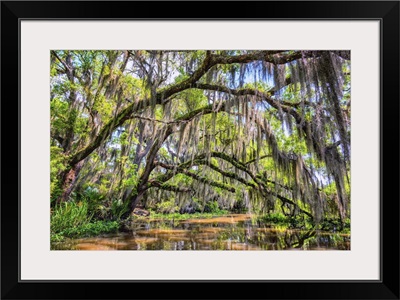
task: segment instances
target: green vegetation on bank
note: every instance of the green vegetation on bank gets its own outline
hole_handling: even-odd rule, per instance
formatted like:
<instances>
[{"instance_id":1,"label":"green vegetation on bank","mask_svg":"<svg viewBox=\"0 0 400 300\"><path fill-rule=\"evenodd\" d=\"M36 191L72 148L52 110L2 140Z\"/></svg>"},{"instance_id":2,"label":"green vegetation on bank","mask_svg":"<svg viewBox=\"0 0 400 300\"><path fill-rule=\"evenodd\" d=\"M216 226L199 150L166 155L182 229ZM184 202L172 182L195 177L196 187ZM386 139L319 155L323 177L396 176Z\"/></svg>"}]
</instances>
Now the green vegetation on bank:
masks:
<instances>
[{"instance_id":1,"label":"green vegetation on bank","mask_svg":"<svg viewBox=\"0 0 400 300\"><path fill-rule=\"evenodd\" d=\"M66 229L60 232L51 232L51 242L58 242L62 241L66 238L76 238L92 236L96 236L101 234L117 232L121 224L117 221L96 221L81 225L77 227L66 228Z\"/></svg>"},{"instance_id":2,"label":"green vegetation on bank","mask_svg":"<svg viewBox=\"0 0 400 300\"><path fill-rule=\"evenodd\" d=\"M287 225L293 228L303 229L308 230L313 228L318 230L325 231L333 232L350 233L350 219L348 218L342 222L339 218L327 218L317 223L313 222L311 218L303 216L304 215L286 216L279 212L275 213L267 214L257 217L257 220L267 224L274 225Z\"/></svg>"},{"instance_id":3,"label":"green vegetation on bank","mask_svg":"<svg viewBox=\"0 0 400 300\"><path fill-rule=\"evenodd\" d=\"M91 211L87 202L76 202L70 201L63 204L55 208L51 215L51 242L60 242L65 240L65 238L77 238L95 236L102 234L118 232L118 230L126 224L126 220L122 220L116 216L114 220L101 220L93 217L97 211ZM282 226L285 228L293 228L305 230L315 229L324 231L346 233L350 233L350 219L346 219L343 223L338 219L326 219L317 224L310 219L302 215L288 216L278 212L259 215L254 214L252 220L256 222L272 226ZM134 222L137 221L166 220L181 221L191 219L208 219L220 216L228 216L234 212L214 207L213 212L205 212L183 213L176 212L170 213L162 213L153 208L149 210L150 216L141 216L131 215L130 220Z\"/></svg>"},{"instance_id":4,"label":"green vegetation on bank","mask_svg":"<svg viewBox=\"0 0 400 300\"><path fill-rule=\"evenodd\" d=\"M228 215L230 211L224 210L220 210L220 211L212 213L203 213L199 212L188 214L190 213L182 213L184 214L178 213L165 214L159 213L151 213L149 217L144 217L149 219L170 220L180 220L195 219L202 218L206 219L211 218L218 216Z\"/></svg>"},{"instance_id":5,"label":"green vegetation on bank","mask_svg":"<svg viewBox=\"0 0 400 300\"><path fill-rule=\"evenodd\" d=\"M81 237L94 236L105 233L117 232L121 223L117 220L97 220L93 218L94 212L89 210L88 209L88 202L66 202L58 206L52 211L50 220L51 238L51 242L58 242L63 240L66 238L76 238Z\"/></svg>"}]
</instances>

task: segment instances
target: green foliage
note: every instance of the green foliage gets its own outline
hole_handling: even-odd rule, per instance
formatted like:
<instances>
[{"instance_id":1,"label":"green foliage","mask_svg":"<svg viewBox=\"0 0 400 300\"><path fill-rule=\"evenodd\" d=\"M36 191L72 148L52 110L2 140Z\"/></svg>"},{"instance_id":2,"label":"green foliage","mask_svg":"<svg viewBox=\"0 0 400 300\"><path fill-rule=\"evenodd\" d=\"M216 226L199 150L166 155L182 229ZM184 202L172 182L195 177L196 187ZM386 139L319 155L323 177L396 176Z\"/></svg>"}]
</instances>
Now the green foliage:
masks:
<instances>
[{"instance_id":1,"label":"green foliage","mask_svg":"<svg viewBox=\"0 0 400 300\"><path fill-rule=\"evenodd\" d=\"M111 233L117 232L120 226L120 223L116 221L97 221L83 224L76 227L66 228L62 231L57 233L51 233L51 242L61 242L65 240L65 238L74 238L83 237L96 236L100 234Z\"/></svg>"},{"instance_id":2,"label":"green foliage","mask_svg":"<svg viewBox=\"0 0 400 300\"><path fill-rule=\"evenodd\" d=\"M128 134L125 132L123 132L120 137L120 138L119 142L121 146L127 146L129 144L128 139ZM122 160L122 157L121 158Z\"/></svg>"},{"instance_id":3,"label":"green foliage","mask_svg":"<svg viewBox=\"0 0 400 300\"><path fill-rule=\"evenodd\" d=\"M65 238L62 234L58 233L51 233L50 238L51 243L56 242L61 242L65 240Z\"/></svg>"},{"instance_id":4,"label":"green foliage","mask_svg":"<svg viewBox=\"0 0 400 300\"><path fill-rule=\"evenodd\" d=\"M137 171L137 166L138 165L134 164L126 158L125 160L124 158L125 166L125 170L127 179L123 179L122 181L122 185L124 188L127 187L133 187L137 186L139 178L139 175Z\"/></svg>"},{"instance_id":5,"label":"green foliage","mask_svg":"<svg viewBox=\"0 0 400 300\"><path fill-rule=\"evenodd\" d=\"M350 227L351 223L349 218L345 219L343 222L339 219L335 218L326 218L319 224L318 224L317 228L323 231L335 232L350 233Z\"/></svg>"},{"instance_id":6,"label":"green foliage","mask_svg":"<svg viewBox=\"0 0 400 300\"><path fill-rule=\"evenodd\" d=\"M314 228L315 226L314 222L308 217L301 215L287 216L280 212L274 212L265 215L261 215L261 216L257 218L262 222L272 225L280 225L284 226L287 228L308 229L307 230Z\"/></svg>"},{"instance_id":7,"label":"green foliage","mask_svg":"<svg viewBox=\"0 0 400 300\"><path fill-rule=\"evenodd\" d=\"M248 209L244 200L243 197L242 191L240 189L236 189L235 195L234 198L235 200L231 210L237 213L244 213L248 212Z\"/></svg>"},{"instance_id":8,"label":"green foliage","mask_svg":"<svg viewBox=\"0 0 400 300\"><path fill-rule=\"evenodd\" d=\"M260 218L263 222L277 224L285 224L289 223L289 218L282 213L278 212L274 212L276 213L271 213L263 216Z\"/></svg>"},{"instance_id":9,"label":"green foliage","mask_svg":"<svg viewBox=\"0 0 400 300\"><path fill-rule=\"evenodd\" d=\"M111 215L112 219L116 220L120 220L123 215L127 212L129 211L129 201L125 201L124 203L121 199L116 200L112 201L111 206Z\"/></svg>"},{"instance_id":10,"label":"green foliage","mask_svg":"<svg viewBox=\"0 0 400 300\"><path fill-rule=\"evenodd\" d=\"M185 186L189 186L192 184L193 180L192 178L184 174L176 174L174 177L169 180L166 184L179 187L179 186L183 185Z\"/></svg>"},{"instance_id":11,"label":"green foliage","mask_svg":"<svg viewBox=\"0 0 400 300\"><path fill-rule=\"evenodd\" d=\"M165 214L156 212L152 212L148 218L151 220L153 219L170 220L183 220L194 219L203 218L207 219L212 218L216 216L220 216L227 215L230 213L226 210L219 210L218 212L214 213L202 213L198 212L191 214L185 213L183 214L175 212L176 213Z\"/></svg>"},{"instance_id":12,"label":"green foliage","mask_svg":"<svg viewBox=\"0 0 400 300\"><path fill-rule=\"evenodd\" d=\"M98 210L95 206L95 203L101 198L96 191L87 190L84 197L85 201L73 202L65 202L55 207L51 214L51 220L50 224L51 234L51 242L58 242L62 241L67 237L79 237L97 235L101 233L116 232L119 227L119 221L101 221L99 220L92 222L94 213Z\"/></svg>"},{"instance_id":13,"label":"green foliage","mask_svg":"<svg viewBox=\"0 0 400 300\"><path fill-rule=\"evenodd\" d=\"M104 201L104 196L97 190L99 189L89 186L88 186L80 196L80 198L85 204L86 202L88 207L88 211L92 214L94 219L104 219L106 216L107 212Z\"/></svg>"},{"instance_id":14,"label":"green foliage","mask_svg":"<svg viewBox=\"0 0 400 300\"><path fill-rule=\"evenodd\" d=\"M93 219L104 220L108 219L111 220L115 220L119 221L124 214L129 210L129 203L127 200L125 203L120 199L111 199L110 201L106 200L104 195L98 189L88 186L80 196L80 199L86 203L88 207L88 212L93 215Z\"/></svg>"},{"instance_id":15,"label":"green foliage","mask_svg":"<svg viewBox=\"0 0 400 300\"><path fill-rule=\"evenodd\" d=\"M115 221L95 221L97 222L83 224L80 226L76 227L68 228L63 231L62 230L62 235L66 237L78 237L94 236L98 235L102 233L108 233L117 232L119 228L119 222Z\"/></svg>"},{"instance_id":16,"label":"green foliage","mask_svg":"<svg viewBox=\"0 0 400 300\"><path fill-rule=\"evenodd\" d=\"M88 204L85 202L65 202L54 208L54 210L51 214L51 218L50 227L52 233L59 233L69 228L77 227L85 224L89 223L92 217L88 211Z\"/></svg>"},{"instance_id":17,"label":"green foliage","mask_svg":"<svg viewBox=\"0 0 400 300\"><path fill-rule=\"evenodd\" d=\"M179 207L176 205L174 200L166 200L168 201L163 201L157 204L156 207L156 211L157 213L166 214L171 214L176 212L179 211Z\"/></svg>"},{"instance_id":18,"label":"green foliage","mask_svg":"<svg viewBox=\"0 0 400 300\"><path fill-rule=\"evenodd\" d=\"M276 212L265 215L262 215L257 218L258 220L267 224L276 225L284 225L290 228L299 228L308 230L314 228L323 231L331 232L350 233L350 219L346 219L343 223L340 219L334 218L327 218L323 220L319 223L315 224L310 218L299 215L291 216L286 216L279 212Z\"/></svg>"},{"instance_id":19,"label":"green foliage","mask_svg":"<svg viewBox=\"0 0 400 300\"><path fill-rule=\"evenodd\" d=\"M103 194L107 194L108 191L110 186L111 178L108 176L103 176L100 181L98 186L97 187L100 193Z\"/></svg>"},{"instance_id":20,"label":"green foliage","mask_svg":"<svg viewBox=\"0 0 400 300\"><path fill-rule=\"evenodd\" d=\"M50 149L50 191L51 199L54 200L59 196L61 192L61 188L59 185L59 176L66 168L66 158L63 154L61 148L54 146L53 145Z\"/></svg>"},{"instance_id":21,"label":"green foliage","mask_svg":"<svg viewBox=\"0 0 400 300\"><path fill-rule=\"evenodd\" d=\"M99 96L93 107L93 109L97 111L101 116L104 121L105 122L109 121L110 118L114 108L115 104L111 101L107 99L103 96Z\"/></svg>"},{"instance_id":22,"label":"green foliage","mask_svg":"<svg viewBox=\"0 0 400 300\"><path fill-rule=\"evenodd\" d=\"M207 98L201 90L189 90L182 92L180 96L184 99L184 103L186 104L187 113L193 110L198 109L202 107L207 104Z\"/></svg>"},{"instance_id":23,"label":"green foliage","mask_svg":"<svg viewBox=\"0 0 400 300\"><path fill-rule=\"evenodd\" d=\"M334 182L333 182L329 184L324 187L324 192L328 195L335 195L337 192L336 186Z\"/></svg>"},{"instance_id":24,"label":"green foliage","mask_svg":"<svg viewBox=\"0 0 400 300\"><path fill-rule=\"evenodd\" d=\"M145 95L144 89L145 90L143 81L130 75L126 74L126 75L122 77L122 84L125 98L132 99L135 97L144 97Z\"/></svg>"},{"instance_id":25,"label":"green foliage","mask_svg":"<svg viewBox=\"0 0 400 300\"><path fill-rule=\"evenodd\" d=\"M218 201L209 201L205 204L204 211L205 212L214 214L218 214L221 211L219 206Z\"/></svg>"},{"instance_id":26,"label":"green foliage","mask_svg":"<svg viewBox=\"0 0 400 300\"><path fill-rule=\"evenodd\" d=\"M50 103L50 109L52 118L51 122L51 126L56 129L60 131L65 130L67 127L67 121L69 118L69 114L68 103L64 100L61 99L61 97L55 97Z\"/></svg>"},{"instance_id":27,"label":"green foliage","mask_svg":"<svg viewBox=\"0 0 400 300\"><path fill-rule=\"evenodd\" d=\"M259 81L257 82L249 82L244 84L243 87L243 88L247 88L256 89L263 92L268 92L272 87L266 82Z\"/></svg>"}]
</instances>

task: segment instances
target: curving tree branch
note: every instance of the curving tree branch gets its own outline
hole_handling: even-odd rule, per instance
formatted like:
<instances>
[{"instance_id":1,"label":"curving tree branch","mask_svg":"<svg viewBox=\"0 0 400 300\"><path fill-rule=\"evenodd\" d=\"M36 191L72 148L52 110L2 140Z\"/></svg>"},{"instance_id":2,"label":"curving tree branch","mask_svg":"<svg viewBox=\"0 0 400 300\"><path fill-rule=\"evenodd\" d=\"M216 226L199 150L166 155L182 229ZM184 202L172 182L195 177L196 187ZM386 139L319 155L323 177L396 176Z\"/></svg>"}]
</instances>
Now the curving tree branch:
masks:
<instances>
[{"instance_id":1,"label":"curving tree branch","mask_svg":"<svg viewBox=\"0 0 400 300\"><path fill-rule=\"evenodd\" d=\"M257 90L245 89L237 91L228 89L227 87L200 84L196 82L212 67L219 64L247 63L253 61L260 60L274 64L284 64L302 58L313 57L317 57L321 55L323 51L295 51L287 54L282 50L276 51L257 51L252 53L234 56L228 56L211 54L211 51L207 51L204 60L196 71L188 78L182 82L168 86L157 91L155 98L155 104L166 104L171 96L190 88L198 88L214 90L226 91L232 94L243 95L260 95L273 107L289 113L296 119L296 122L301 123L302 119L300 115L293 109L294 104L283 103L283 105L271 98L274 92L272 89L269 93L261 93ZM115 115L115 117L102 127L92 142L71 156L68 164L71 166L82 160L92 153L116 128L120 126L127 120L132 118L132 114L146 107L150 107L152 103L152 99L146 98L132 103ZM350 51L336 51L335 53L343 57L350 57Z\"/></svg>"}]
</instances>

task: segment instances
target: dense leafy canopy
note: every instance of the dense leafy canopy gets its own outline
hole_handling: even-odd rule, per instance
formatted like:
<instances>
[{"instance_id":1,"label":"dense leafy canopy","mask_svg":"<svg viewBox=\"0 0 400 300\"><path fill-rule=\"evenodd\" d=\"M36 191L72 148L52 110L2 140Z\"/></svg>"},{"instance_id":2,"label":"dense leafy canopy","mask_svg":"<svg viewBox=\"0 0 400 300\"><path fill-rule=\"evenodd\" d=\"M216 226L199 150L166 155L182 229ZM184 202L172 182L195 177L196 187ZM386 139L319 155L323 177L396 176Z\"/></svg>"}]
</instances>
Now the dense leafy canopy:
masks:
<instances>
[{"instance_id":1,"label":"dense leafy canopy","mask_svg":"<svg viewBox=\"0 0 400 300\"><path fill-rule=\"evenodd\" d=\"M201 211L214 205L226 209L242 209L266 213L278 210L290 215L305 214L317 221L326 216L338 216L343 219L349 216L350 184L350 51L251 51L239 50L221 51L167 50L85 51L51 51L51 205L77 198L96 198L95 209L99 217L127 217L138 204L156 208L161 212L184 211Z\"/></svg>"}]
</instances>

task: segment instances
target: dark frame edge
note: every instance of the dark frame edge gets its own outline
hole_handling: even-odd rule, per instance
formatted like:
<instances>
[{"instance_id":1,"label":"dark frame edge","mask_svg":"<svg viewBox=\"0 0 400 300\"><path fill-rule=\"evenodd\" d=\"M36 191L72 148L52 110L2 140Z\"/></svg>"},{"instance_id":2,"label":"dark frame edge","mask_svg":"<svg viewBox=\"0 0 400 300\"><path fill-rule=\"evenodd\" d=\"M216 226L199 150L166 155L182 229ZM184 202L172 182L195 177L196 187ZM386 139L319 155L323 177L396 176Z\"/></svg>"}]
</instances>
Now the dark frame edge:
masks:
<instances>
[{"instance_id":1,"label":"dark frame edge","mask_svg":"<svg viewBox=\"0 0 400 300\"><path fill-rule=\"evenodd\" d=\"M13 52L15 48L19 44L18 31L13 32L13 29L5 25L16 24L17 20L17 16L5 1L0 3L1 9L1 67L1 111L1 144L4 145L4 141L10 142L20 146L19 141L19 135L15 135L10 131L6 130L6 126L10 120L4 118L4 108L13 110L18 109L18 101L11 103L3 101L10 95L7 91L7 85L15 86L16 80L5 75L5 70L10 71L14 67L14 74L16 73L14 62L18 60L18 51ZM15 176L5 176L5 166L7 166L7 173L8 173L10 165L4 162L5 153L5 149L1 148L1 207L0 211L1 215L1 235L4 236L4 220L9 224L16 223L17 220L7 213L4 208L5 190L5 186L15 188L18 192L18 199L20 199L19 185L19 181L12 180L17 176L20 164L18 160L18 169L13 166L14 168L11 172L15 172ZM0 286L1 294L1 299L12 292L16 285L13 278L18 275L18 269L12 270L4 268L4 259L13 259L16 248L18 244L13 244L11 248L4 249L4 240L2 236L1 243L1 264L2 266L0 274L1 282ZM14 46L8 47L4 46L4 39L12 42ZM18 221L15 227L19 229L19 216ZM18 100L20 95L18 90ZM19 116L16 120L20 121Z\"/></svg>"},{"instance_id":2,"label":"dark frame edge","mask_svg":"<svg viewBox=\"0 0 400 300\"><path fill-rule=\"evenodd\" d=\"M392 210L385 209L386 217L383 219L383 199L389 199L394 196L383 187L398 186L399 180L399 175L397 169L397 176L390 177L390 170L383 181L385 172L389 169L391 159L395 157L395 165L399 166L399 142L397 139L397 145L391 149L387 147L385 157L383 154L383 144L389 144L391 138L387 133L394 136L399 137L399 101L390 101L390 99L400 99L399 94L399 27L400 5L399 1L392 1L390 7L384 16L384 20L381 30L381 45L380 49L381 53L381 96L380 115L381 119L380 138L380 164L381 168L380 185L381 209L381 257L381 268L388 267L390 263L398 268L389 270L389 272L382 272L382 278L383 283L392 294L399 300L400 292L399 284L400 280L399 267L399 241L392 241L385 233L384 229L390 230L393 235L399 237L399 222L394 227L391 221L395 218L399 219L399 202L390 203ZM388 258L385 258L384 253L390 253L391 262L388 262ZM396 127L391 121L394 117L397 122ZM383 37L386 35L394 38L394 40ZM397 199L399 199L399 188L397 191ZM383 99L387 99L386 103Z\"/></svg>"}]
</instances>

